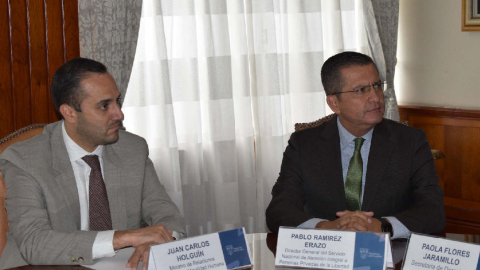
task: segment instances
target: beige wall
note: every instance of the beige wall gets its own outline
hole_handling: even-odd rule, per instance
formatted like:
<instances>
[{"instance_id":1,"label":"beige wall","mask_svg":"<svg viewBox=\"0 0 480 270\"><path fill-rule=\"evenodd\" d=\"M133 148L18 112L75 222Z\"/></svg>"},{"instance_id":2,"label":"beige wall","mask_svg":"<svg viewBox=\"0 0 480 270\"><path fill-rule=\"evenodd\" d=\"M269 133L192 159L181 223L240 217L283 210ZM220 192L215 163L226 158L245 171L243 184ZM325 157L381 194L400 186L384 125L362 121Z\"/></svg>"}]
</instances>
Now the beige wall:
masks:
<instances>
[{"instance_id":1,"label":"beige wall","mask_svg":"<svg viewBox=\"0 0 480 270\"><path fill-rule=\"evenodd\" d=\"M480 109L480 32L461 32L461 0L400 0L399 28L396 75L395 80L395 86L399 104L420 105L469 109Z\"/></svg>"}]
</instances>

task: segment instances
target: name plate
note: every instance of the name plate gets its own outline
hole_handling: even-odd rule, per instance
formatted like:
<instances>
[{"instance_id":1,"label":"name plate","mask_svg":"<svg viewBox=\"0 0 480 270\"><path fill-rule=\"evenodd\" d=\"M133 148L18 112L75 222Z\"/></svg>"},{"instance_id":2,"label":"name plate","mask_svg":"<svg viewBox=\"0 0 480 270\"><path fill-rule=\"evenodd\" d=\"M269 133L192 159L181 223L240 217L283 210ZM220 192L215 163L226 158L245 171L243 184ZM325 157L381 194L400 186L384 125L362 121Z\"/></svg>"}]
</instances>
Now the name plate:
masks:
<instances>
[{"instance_id":1,"label":"name plate","mask_svg":"<svg viewBox=\"0 0 480 270\"><path fill-rule=\"evenodd\" d=\"M278 234L277 248L275 264L282 267L318 268L327 269L357 269L368 266L370 270L385 269L387 265L387 258L389 253L386 251L390 248L389 241L389 235L384 233L375 233L344 231L293 228L285 227L281 227Z\"/></svg>"},{"instance_id":2,"label":"name plate","mask_svg":"<svg viewBox=\"0 0 480 270\"><path fill-rule=\"evenodd\" d=\"M472 269L480 269L479 261L480 247L479 245L450 240L412 233L409 240L407 252L403 264L403 269L426 269L449 270Z\"/></svg>"},{"instance_id":3,"label":"name plate","mask_svg":"<svg viewBox=\"0 0 480 270\"><path fill-rule=\"evenodd\" d=\"M152 246L150 252L149 265L148 269L161 270L221 270L241 268L252 265L249 252L246 241L244 228L240 228L233 230L199 236Z\"/></svg>"}]
</instances>

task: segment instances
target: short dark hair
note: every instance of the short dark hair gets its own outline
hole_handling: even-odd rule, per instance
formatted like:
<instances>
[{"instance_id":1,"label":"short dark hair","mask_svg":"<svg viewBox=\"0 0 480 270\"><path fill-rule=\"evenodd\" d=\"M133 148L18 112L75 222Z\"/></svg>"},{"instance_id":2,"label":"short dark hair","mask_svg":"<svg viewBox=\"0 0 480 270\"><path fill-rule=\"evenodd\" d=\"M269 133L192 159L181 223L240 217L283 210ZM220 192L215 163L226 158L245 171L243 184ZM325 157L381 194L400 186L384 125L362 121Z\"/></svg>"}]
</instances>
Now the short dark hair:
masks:
<instances>
[{"instance_id":1,"label":"short dark hair","mask_svg":"<svg viewBox=\"0 0 480 270\"><path fill-rule=\"evenodd\" d=\"M321 70L321 78L322 82L326 95L332 95L339 92L343 89L344 85L344 79L341 73L341 69L353 66L365 66L373 63L378 72L378 69L372 59L372 58L364 54L359 53L357 52L347 51L335 55L331 57L325 61Z\"/></svg>"},{"instance_id":2,"label":"short dark hair","mask_svg":"<svg viewBox=\"0 0 480 270\"><path fill-rule=\"evenodd\" d=\"M94 60L79 57L71 60L61 66L55 73L52 80L51 89L52 96L55 109L60 112L59 108L63 104L67 104L75 109L76 111L81 112L81 104L85 96L81 84L82 79L88 77L90 73L104 74L108 72L106 66L99 62Z\"/></svg>"}]
</instances>

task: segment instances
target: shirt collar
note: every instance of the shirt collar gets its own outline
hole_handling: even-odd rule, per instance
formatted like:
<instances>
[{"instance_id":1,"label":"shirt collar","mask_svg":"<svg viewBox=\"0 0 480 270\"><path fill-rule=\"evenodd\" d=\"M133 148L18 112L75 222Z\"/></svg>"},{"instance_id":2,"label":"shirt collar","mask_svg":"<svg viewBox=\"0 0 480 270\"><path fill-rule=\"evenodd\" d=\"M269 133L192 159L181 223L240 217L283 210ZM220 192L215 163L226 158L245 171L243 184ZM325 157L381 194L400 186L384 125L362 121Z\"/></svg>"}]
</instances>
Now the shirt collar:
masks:
<instances>
[{"instance_id":1,"label":"shirt collar","mask_svg":"<svg viewBox=\"0 0 480 270\"><path fill-rule=\"evenodd\" d=\"M337 123L340 139L340 144L341 150L344 150L350 143L354 143L353 140L358 137L353 135L344 128L341 123L338 117L337 118ZM363 138L370 143L372 138L374 128L371 129L371 130L361 137Z\"/></svg>"},{"instance_id":2,"label":"shirt collar","mask_svg":"<svg viewBox=\"0 0 480 270\"><path fill-rule=\"evenodd\" d=\"M70 162L74 162L82 158L83 156L88 155L96 155L100 157L101 158L103 154L103 145L98 146L92 153L88 152L82 148L71 139L67 133L64 125L64 121L62 121L62 129L63 139L69 156Z\"/></svg>"}]
</instances>

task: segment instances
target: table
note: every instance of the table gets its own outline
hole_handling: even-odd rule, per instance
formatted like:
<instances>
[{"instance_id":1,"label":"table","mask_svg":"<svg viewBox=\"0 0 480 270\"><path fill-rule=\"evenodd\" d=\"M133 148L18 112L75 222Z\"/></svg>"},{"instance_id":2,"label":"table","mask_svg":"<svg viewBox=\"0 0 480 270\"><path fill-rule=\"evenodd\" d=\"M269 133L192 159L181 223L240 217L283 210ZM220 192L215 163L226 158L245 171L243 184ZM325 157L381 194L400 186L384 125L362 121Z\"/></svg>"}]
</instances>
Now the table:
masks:
<instances>
[{"instance_id":1,"label":"table","mask_svg":"<svg viewBox=\"0 0 480 270\"><path fill-rule=\"evenodd\" d=\"M274 255L276 250L277 240L277 235L272 233L257 233L255 234L249 234L246 236L251 254L252 262L254 266L251 270L271 270L275 269L275 259ZM95 270L112 269L124 269L128 259L135 249L131 248L128 248L119 251L115 257L102 259L94 265L84 266L31 266L29 265L10 269L13 270L80 270L97 269ZM396 240L392 241L392 248L393 260L395 265L395 269L401 269L403 258L407 243L405 239L401 240ZM447 234L446 238L454 240L459 240L472 243L480 243L480 236L457 234Z\"/></svg>"}]
</instances>

